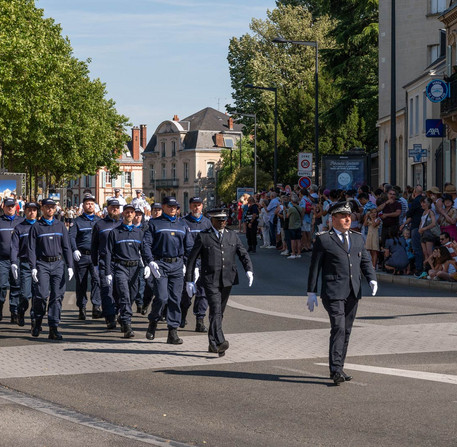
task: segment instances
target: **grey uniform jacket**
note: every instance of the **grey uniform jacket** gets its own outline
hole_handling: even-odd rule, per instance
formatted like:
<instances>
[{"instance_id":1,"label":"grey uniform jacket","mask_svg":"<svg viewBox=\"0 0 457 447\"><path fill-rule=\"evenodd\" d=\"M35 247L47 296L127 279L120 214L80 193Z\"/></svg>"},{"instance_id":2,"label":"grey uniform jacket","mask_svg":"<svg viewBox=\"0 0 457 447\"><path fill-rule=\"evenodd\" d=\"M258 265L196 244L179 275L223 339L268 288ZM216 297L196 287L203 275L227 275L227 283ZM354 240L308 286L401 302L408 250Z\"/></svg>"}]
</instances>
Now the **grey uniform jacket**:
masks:
<instances>
[{"instance_id":1,"label":"grey uniform jacket","mask_svg":"<svg viewBox=\"0 0 457 447\"><path fill-rule=\"evenodd\" d=\"M369 282L372 280L376 281L376 275L372 265L371 258L366 250L363 237L358 233L349 231L350 245L350 250L347 252L337 234L333 230L326 232L318 233L313 248L308 280L308 292L317 293L318 279L321 270L322 272L322 279L321 298L332 300L341 300L347 298L351 290L351 285L356 298L361 298L361 288L362 272Z\"/></svg>"},{"instance_id":2,"label":"grey uniform jacket","mask_svg":"<svg viewBox=\"0 0 457 447\"><path fill-rule=\"evenodd\" d=\"M198 256L201 258L201 278L203 286L212 288L224 287L228 287L238 283L238 276L235 256L237 255L246 271L253 271L252 263L247 252L236 233L230 230L225 230L221 241L217 236L212 228L201 232L197 236L193 248L188 256L186 275L186 281L192 281L193 274Z\"/></svg>"}]
</instances>

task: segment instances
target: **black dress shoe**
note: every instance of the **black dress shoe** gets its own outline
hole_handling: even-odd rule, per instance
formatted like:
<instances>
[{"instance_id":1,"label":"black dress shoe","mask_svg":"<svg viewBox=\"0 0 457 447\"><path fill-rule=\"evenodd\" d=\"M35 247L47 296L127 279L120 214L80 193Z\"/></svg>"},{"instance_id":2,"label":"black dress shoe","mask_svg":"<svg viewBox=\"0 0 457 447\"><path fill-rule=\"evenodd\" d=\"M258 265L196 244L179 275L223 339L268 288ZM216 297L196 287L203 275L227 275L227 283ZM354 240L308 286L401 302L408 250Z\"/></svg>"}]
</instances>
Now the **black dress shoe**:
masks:
<instances>
[{"instance_id":1,"label":"black dress shoe","mask_svg":"<svg viewBox=\"0 0 457 447\"><path fill-rule=\"evenodd\" d=\"M92 313L92 319L98 319L102 318L102 311L100 307L101 306L93 306Z\"/></svg>"},{"instance_id":2,"label":"black dress shoe","mask_svg":"<svg viewBox=\"0 0 457 447\"><path fill-rule=\"evenodd\" d=\"M157 323L155 322L150 322L146 333L146 338L149 340L153 340L155 337L155 332L157 327Z\"/></svg>"},{"instance_id":3,"label":"black dress shoe","mask_svg":"<svg viewBox=\"0 0 457 447\"><path fill-rule=\"evenodd\" d=\"M339 386L341 382L342 384L345 380L341 373L340 372L336 372L332 374L332 377L331 377L335 385Z\"/></svg>"},{"instance_id":4,"label":"black dress shoe","mask_svg":"<svg viewBox=\"0 0 457 447\"><path fill-rule=\"evenodd\" d=\"M80 308L79 311L78 320L86 320L86 309L84 308Z\"/></svg>"},{"instance_id":5,"label":"black dress shoe","mask_svg":"<svg viewBox=\"0 0 457 447\"><path fill-rule=\"evenodd\" d=\"M208 330L204 323L204 318L197 318L196 326L195 331L195 332L206 333Z\"/></svg>"},{"instance_id":6,"label":"black dress shoe","mask_svg":"<svg viewBox=\"0 0 457 447\"><path fill-rule=\"evenodd\" d=\"M141 314L144 315L146 315L148 310L149 305L148 307L148 305L143 305L141 310Z\"/></svg>"},{"instance_id":7,"label":"black dress shoe","mask_svg":"<svg viewBox=\"0 0 457 447\"><path fill-rule=\"evenodd\" d=\"M226 339L225 341L218 345L217 346L217 352L219 355L219 357L221 357L225 355L225 351L229 348L229 343Z\"/></svg>"},{"instance_id":8,"label":"black dress shoe","mask_svg":"<svg viewBox=\"0 0 457 447\"><path fill-rule=\"evenodd\" d=\"M124 324L124 330L125 328L124 334L124 338L134 338L135 335L133 330L130 324L126 324L125 326Z\"/></svg>"},{"instance_id":9,"label":"black dress shoe","mask_svg":"<svg viewBox=\"0 0 457 447\"><path fill-rule=\"evenodd\" d=\"M21 312L20 311L17 315L17 322L18 326L22 327L25 326L25 314Z\"/></svg>"},{"instance_id":10,"label":"black dress shoe","mask_svg":"<svg viewBox=\"0 0 457 447\"><path fill-rule=\"evenodd\" d=\"M48 338L52 340L54 340L61 341L63 338L61 334L59 332L57 327L50 327L49 330L49 334Z\"/></svg>"},{"instance_id":11,"label":"black dress shoe","mask_svg":"<svg viewBox=\"0 0 457 447\"><path fill-rule=\"evenodd\" d=\"M14 324L18 324L18 317L16 313L11 313L11 323Z\"/></svg>"},{"instance_id":12,"label":"black dress shoe","mask_svg":"<svg viewBox=\"0 0 457 447\"><path fill-rule=\"evenodd\" d=\"M38 337L40 334L42 330L41 324L41 320L32 320L32 324L31 335L34 337Z\"/></svg>"},{"instance_id":13,"label":"black dress shoe","mask_svg":"<svg viewBox=\"0 0 457 447\"><path fill-rule=\"evenodd\" d=\"M353 377L348 375L343 371L341 371L340 374L344 379L344 381L351 381ZM333 379L335 373L331 373L330 376L331 379Z\"/></svg>"},{"instance_id":14,"label":"black dress shoe","mask_svg":"<svg viewBox=\"0 0 457 447\"><path fill-rule=\"evenodd\" d=\"M167 341L168 344L176 344L174 345L182 344L183 342L183 341L178 335L177 329L173 328L174 329L169 329L169 331Z\"/></svg>"}]
</instances>

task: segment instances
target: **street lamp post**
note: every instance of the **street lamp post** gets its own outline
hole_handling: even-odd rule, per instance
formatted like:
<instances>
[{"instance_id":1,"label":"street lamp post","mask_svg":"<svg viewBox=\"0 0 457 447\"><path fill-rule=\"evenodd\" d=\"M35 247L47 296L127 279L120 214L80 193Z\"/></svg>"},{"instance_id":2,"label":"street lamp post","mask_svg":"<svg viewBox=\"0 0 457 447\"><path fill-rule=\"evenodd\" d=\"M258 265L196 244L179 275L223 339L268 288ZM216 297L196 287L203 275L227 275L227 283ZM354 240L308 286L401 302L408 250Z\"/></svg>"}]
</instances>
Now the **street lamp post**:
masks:
<instances>
[{"instance_id":1,"label":"street lamp post","mask_svg":"<svg viewBox=\"0 0 457 447\"><path fill-rule=\"evenodd\" d=\"M319 184L319 103L318 99L319 95L318 68L318 41L302 41L288 40L281 37L278 37L272 40L272 42L277 43L288 43L298 45L306 46L310 46L315 48L315 156L315 174L316 184Z\"/></svg>"},{"instance_id":2,"label":"street lamp post","mask_svg":"<svg viewBox=\"0 0 457 447\"><path fill-rule=\"evenodd\" d=\"M245 117L254 118L254 191L256 194L257 190L257 121L256 114L251 114L236 112L237 115Z\"/></svg>"},{"instance_id":3,"label":"street lamp post","mask_svg":"<svg viewBox=\"0 0 457 447\"><path fill-rule=\"evenodd\" d=\"M274 113L275 119L274 123L275 129L274 154L274 186L276 189L277 183L277 160L278 156L277 139L277 123L278 119L277 102L277 87L265 87L255 86L251 84L245 84L245 88L259 89L262 90L273 91L275 94L275 106Z\"/></svg>"}]
</instances>

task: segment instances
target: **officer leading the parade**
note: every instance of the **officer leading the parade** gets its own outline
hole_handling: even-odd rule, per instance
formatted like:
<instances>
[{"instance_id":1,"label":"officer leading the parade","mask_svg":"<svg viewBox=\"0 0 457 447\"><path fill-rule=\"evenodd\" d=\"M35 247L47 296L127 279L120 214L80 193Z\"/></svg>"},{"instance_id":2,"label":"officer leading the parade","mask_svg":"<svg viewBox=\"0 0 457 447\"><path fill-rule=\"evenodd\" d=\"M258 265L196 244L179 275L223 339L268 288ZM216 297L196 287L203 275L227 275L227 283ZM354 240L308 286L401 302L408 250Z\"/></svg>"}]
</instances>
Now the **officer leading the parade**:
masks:
<instances>
[{"instance_id":1,"label":"officer leading the parade","mask_svg":"<svg viewBox=\"0 0 457 447\"><path fill-rule=\"evenodd\" d=\"M91 277L91 301L93 306L92 311L92 319L102 318L100 287L99 277L91 258L92 250L92 231L94 226L101 219L95 213L95 198L91 195L86 195L82 201L83 213L75 219L69 230L70 245L72 249L75 269L76 291L76 303L79 309L79 314L78 319L82 320L86 320L87 289L89 273Z\"/></svg>"},{"instance_id":2,"label":"officer leading the parade","mask_svg":"<svg viewBox=\"0 0 457 447\"><path fill-rule=\"evenodd\" d=\"M329 209L332 218L333 230L315 234L316 238L313 248L308 279L308 298L307 303L308 309L312 312L317 304L317 289L319 275L322 271L322 280L321 297L323 305L329 316L331 325L329 356L330 377L336 385L353 379L343 371L349 340L358 305L362 295L362 274L366 277L372 290L372 295L376 295L377 287L377 278L371 262L371 258L365 248L364 240L361 234L350 230L352 209L348 202L338 202Z\"/></svg>"},{"instance_id":3,"label":"officer leading the parade","mask_svg":"<svg viewBox=\"0 0 457 447\"><path fill-rule=\"evenodd\" d=\"M36 294L33 299L33 309L34 319L32 323L32 336L36 337L40 335L42 321L46 313L46 304L47 308L49 331L49 338L53 340L62 340L62 336L58 330L61 317L62 303L65 291L65 263L68 270L68 281L73 278L73 262L68 233L64 223L54 217L56 210L56 203L52 198L42 199L41 211L43 216L31 227L29 234L28 249L28 255L33 282L37 283Z\"/></svg>"},{"instance_id":4,"label":"officer leading the parade","mask_svg":"<svg viewBox=\"0 0 457 447\"><path fill-rule=\"evenodd\" d=\"M36 222L39 205L33 202L27 202L24 206L25 219L20 224L15 227L12 237L11 248L11 268L14 279L19 280L20 286L20 296L17 314L17 322L19 326L25 326L25 313L28 309L30 300L35 293L35 285L32 280L30 263L27 256L28 240L30 230L32 225ZM31 317L33 321L33 311L31 308Z\"/></svg>"},{"instance_id":5,"label":"officer leading the parade","mask_svg":"<svg viewBox=\"0 0 457 447\"><path fill-rule=\"evenodd\" d=\"M211 228L211 222L207 217L203 216L203 202L200 197L193 197L189 199L190 211L182 220L189 226L190 233L194 242L197 236L200 232ZM200 272L200 261L198 258L194 273L194 280L196 284L196 288L195 299L193 308L193 312L196 317L196 323L195 332L206 332L207 330L204 323L204 319L208 306L208 302L206 298L204 289L199 280ZM188 295L185 286L184 288L181 303L181 310L182 314L180 327L184 328L187 322L186 317L189 309L191 305L192 297Z\"/></svg>"},{"instance_id":6,"label":"officer leading the parade","mask_svg":"<svg viewBox=\"0 0 457 447\"><path fill-rule=\"evenodd\" d=\"M181 322L181 310L180 305L183 286L185 266L184 258L188 255L194 244L188 227L182 220L177 218L178 203L175 197L165 197L162 202L162 216L149 220L148 228L145 234L144 247L146 258L155 279L155 286L156 295L153 300L151 311L148 317L149 323L146 338L150 340L154 340L158 322L161 318L163 309L167 304L167 318L168 336L167 343L174 344L181 344L182 340L178 335L177 329Z\"/></svg>"}]
</instances>

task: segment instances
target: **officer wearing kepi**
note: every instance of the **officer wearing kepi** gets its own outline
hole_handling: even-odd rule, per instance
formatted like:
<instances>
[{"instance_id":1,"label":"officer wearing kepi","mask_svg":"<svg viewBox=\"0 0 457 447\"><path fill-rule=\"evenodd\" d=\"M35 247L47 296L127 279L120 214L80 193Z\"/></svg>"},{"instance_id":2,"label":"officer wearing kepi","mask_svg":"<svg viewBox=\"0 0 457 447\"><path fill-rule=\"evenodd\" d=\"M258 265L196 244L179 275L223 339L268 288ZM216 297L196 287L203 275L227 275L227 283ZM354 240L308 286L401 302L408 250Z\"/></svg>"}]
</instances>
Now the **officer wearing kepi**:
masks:
<instances>
[{"instance_id":1,"label":"officer wearing kepi","mask_svg":"<svg viewBox=\"0 0 457 447\"><path fill-rule=\"evenodd\" d=\"M87 290L89 272L91 277L91 299L93 307L92 314L93 319L101 318L102 314L99 277L91 258L92 250L92 231L94 226L101 219L95 213L95 198L91 195L85 195L82 202L83 213L74 220L72 225L69 230L70 243L72 249L75 269L76 291L76 303L79 309L79 320L86 320Z\"/></svg>"},{"instance_id":2,"label":"officer wearing kepi","mask_svg":"<svg viewBox=\"0 0 457 447\"><path fill-rule=\"evenodd\" d=\"M211 228L211 221L202 214L203 207L203 203L200 197L193 197L189 199L190 211L182 220L188 225L194 243L197 236L200 232ZM199 279L200 273L200 261L198 258L194 274L194 281L196 284L196 290L193 311L196 318L196 332L207 332L204 322L204 318L208 307L208 302L206 298L204 289ZM186 324L186 317L191 304L192 296L188 295L185 286L184 288L181 303L181 307L182 317L180 327L183 328Z\"/></svg>"},{"instance_id":3,"label":"officer wearing kepi","mask_svg":"<svg viewBox=\"0 0 457 447\"><path fill-rule=\"evenodd\" d=\"M236 267L236 255L240 259L251 287L253 282L253 267L249 255L235 232L226 229L228 214L224 209L217 209L207 212L211 219L212 228L198 234L187 262L186 287L189 295L195 294L195 284L191 277L197 263L197 259L201 256L201 274L200 279L204 288L209 305L209 329L208 333L209 343L208 351L223 356L229 347L229 343L225 338L222 328L222 320L226 305L233 285L238 284L238 275Z\"/></svg>"},{"instance_id":4,"label":"officer wearing kepi","mask_svg":"<svg viewBox=\"0 0 457 447\"><path fill-rule=\"evenodd\" d=\"M319 275L322 270L322 281L321 296L323 305L329 315L331 326L329 356L330 377L336 385L352 379L343 369L353 323L355 319L358 305L362 291L362 273L368 280L374 297L377 290L377 279L371 262L371 258L365 248L364 240L361 234L350 230L352 209L348 202L338 202L329 209L332 219L333 226L332 230L316 234L316 238L313 248L308 280L308 298L307 303L308 309L312 312L317 304L317 288Z\"/></svg>"},{"instance_id":5,"label":"officer wearing kepi","mask_svg":"<svg viewBox=\"0 0 457 447\"><path fill-rule=\"evenodd\" d=\"M30 300L35 293L35 285L32 280L31 269L27 255L28 239L31 226L36 222L38 209L38 204L33 202L27 202L24 206L25 219L20 224L15 227L12 237L11 248L11 268L14 279L19 280L20 286L20 296L17 313L18 325L22 327L25 325L25 313L28 309ZM33 311L31 308L31 317L33 321Z\"/></svg>"},{"instance_id":6,"label":"officer wearing kepi","mask_svg":"<svg viewBox=\"0 0 457 447\"><path fill-rule=\"evenodd\" d=\"M48 311L49 339L56 340L63 340L58 328L61 317L62 302L65 291L65 262L68 269L68 281L73 278L73 262L68 233L64 223L54 217L56 209L56 203L52 198L42 199L41 211L43 216L31 227L29 234L28 249L28 255L33 281L37 283L36 295L33 299L33 313L35 318L32 322L32 336L39 337L42 321L46 313L46 307L49 296Z\"/></svg>"},{"instance_id":7,"label":"officer wearing kepi","mask_svg":"<svg viewBox=\"0 0 457 447\"><path fill-rule=\"evenodd\" d=\"M18 280L13 277L13 273L11 267L10 253L12 236L15 227L23 221L23 217L16 216L16 201L12 198L6 198L3 202L3 210L4 214L0 217L0 322L3 317L3 307L6 299L8 284L10 289L9 299L10 303L11 323L17 323L17 316L20 292L20 286Z\"/></svg>"},{"instance_id":8,"label":"officer wearing kepi","mask_svg":"<svg viewBox=\"0 0 457 447\"><path fill-rule=\"evenodd\" d=\"M92 263L97 271L100 282L100 290L102 311L108 329L116 329L116 300L113 294L113 289L112 284L108 284L106 277L105 259L108 239L111 230L120 224L120 202L116 199L109 199L107 202L107 209L108 215L104 218L97 221L92 229L91 252Z\"/></svg>"},{"instance_id":9,"label":"officer wearing kepi","mask_svg":"<svg viewBox=\"0 0 457 447\"><path fill-rule=\"evenodd\" d=\"M148 228L145 234L144 248L147 261L155 278L156 294L152 303L152 308L148 317L149 323L146 338L150 340L154 339L158 321L160 320L164 306L167 305L167 316L168 336L167 343L174 344L182 344L182 339L178 337L177 329L181 322L181 311L180 304L183 286L185 266L184 259L191 250L193 243L188 227L182 220L177 218L177 210L179 205L175 197L165 197L162 202L162 216L149 220Z\"/></svg>"},{"instance_id":10,"label":"officer wearing kepi","mask_svg":"<svg viewBox=\"0 0 457 447\"><path fill-rule=\"evenodd\" d=\"M135 215L135 208L130 204L126 204L124 207L122 223L111 230L109 234L105 257L105 272L108 285L112 283L118 301L121 329L124 334L124 338L133 338L135 335L131 325L132 313L132 304L138 292L138 276L140 272L141 257L143 257L143 232L132 223ZM147 265L144 270L144 276L147 280L151 272Z\"/></svg>"}]
</instances>

